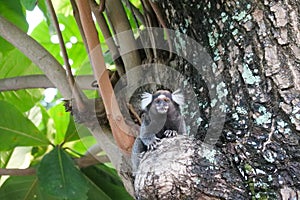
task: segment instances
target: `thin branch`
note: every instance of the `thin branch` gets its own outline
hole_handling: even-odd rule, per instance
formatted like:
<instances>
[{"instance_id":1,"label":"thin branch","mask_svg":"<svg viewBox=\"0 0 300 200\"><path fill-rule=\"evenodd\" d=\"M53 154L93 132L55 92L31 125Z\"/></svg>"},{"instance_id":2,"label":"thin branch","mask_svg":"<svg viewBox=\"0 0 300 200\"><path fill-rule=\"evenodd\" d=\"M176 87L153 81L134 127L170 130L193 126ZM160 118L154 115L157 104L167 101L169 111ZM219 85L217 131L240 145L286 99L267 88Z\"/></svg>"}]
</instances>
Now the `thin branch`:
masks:
<instances>
[{"instance_id":1,"label":"thin branch","mask_svg":"<svg viewBox=\"0 0 300 200\"><path fill-rule=\"evenodd\" d=\"M90 0L90 5L93 13L104 37L105 39L105 41L110 51L112 57L115 63L117 69L120 76L124 75L125 71L124 72L124 67L123 62L119 61L121 59L119 51L113 39L107 23L101 11L99 11L99 6L94 0ZM103 2L105 1L100 1Z\"/></svg>"},{"instance_id":2,"label":"thin branch","mask_svg":"<svg viewBox=\"0 0 300 200\"><path fill-rule=\"evenodd\" d=\"M137 120L140 126L142 124L142 120L141 119L137 113L134 109L134 107L132 106L133 105L128 103L127 106L128 107L130 111Z\"/></svg>"},{"instance_id":3,"label":"thin branch","mask_svg":"<svg viewBox=\"0 0 300 200\"><path fill-rule=\"evenodd\" d=\"M116 37L119 42L120 49L120 53L122 57L125 66L126 72L141 64L141 61L139 53L137 47L136 41L133 35L130 24L128 20L127 16L122 3L120 0L116 0L112 1L107 1L105 5L106 7L106 13L116 33ZM129 78L128 82L133 81L131 82L136 82L135 79L139 78L137 74L133 77L129 77ZM129 73L128 76L132 76Z\"/></svg>"},{"instance_id":4,"label":"thin branch","mask_svg":"<svg viewBox=\"0 0 300 200\"><path fill-rule=\"evenodd\" d=\"M107 0L101 0L100 3L98 11L101 13L103 13L105 9L105 1Z\"/></svg>"},{"instance_id":5,"label":"thin branch","mask_svg":"<svg viewBox=\"0 0 300 200\"><path fill-rule=\"evenodd\" d=\"M75 163L79 168L83 168L95 165L101 163L110 162L110 161L107 156L103 155L104 156L99 156L96 158L92 156L84 156L80 158L74 159ZM30 167L32 168L20 169L6 169L0 168L0 176L6 175L15 176L20 176L35 175L36 173L36 168L34 168Z\"/></svg>"},{"instance_id":6,"label":"thin branch","mask_svg":"<svg viewBox=\"0 0 300 200\"><path fill-rule=\"evenodd\" d=\"M145 25L147 27L157 27L158 25L157 19L153 10L151 6L147 0L141 0L141 2L143 9L144 13ZM148 61L152 61L152 60L157 58L156 49L154 48L155 46L155 41L154 36L152 32L148 30L148 33L150 41L153 47L152 49L147 49L146 47L145 51L147 58ZM143 41L143 39L141 36L141 40Z\"/></svg>"},{"instance_id":7,"label":"thin branch","mask_svg":"<svg viewBox=\"0 0 300 200\"><path fill-rule=\"evenodd\" d=\"M68 81L71 88L74 93L74 96L76 100L78 109L80 111L84 111L85 109L85 105L82 99L83 95L78 88L75 83L74 77L72 73L70 63L69 65L69 60L63 37L61 32L60 29L57 17L53 6L51 0L46 0L46 2L52 18L54 26L56 30L62 55L66 69Z\"/></svg>"},{"instance_id":8,"label":"thin branch","mask_svg":"<svg viewBox=\"0 0 300 200\"><path fill-rule=\"evenodd\" d=\"M146 27L158 27L159 23L158 24L157 18L153 10L153 9L148 0L141 0L141 3L143 8L145 20L145 23Z\"/></svg>"},{"instance_id":9,"label":"thin branch","mask_svg":"<svg viewBox=\"0 0 300 200\"><path fill-rule=\"evenodd\" d=\"M110 162L109 158L105 155L101 155L103 156L96 156L98 157L90 156L84 156L80 158L76 159L75 160L76 165L78 165L78 167L83 168L94 165L101 163L105 163Z\"/></svg>"},{"instance_id":10,"label":"thin branch","mask_svg":"<svg viewBox=\"0 0 300 200\"><path fill-rule=\"evenodd\" d=\"M46 75L49 79L61 93L65 99L70 99L72 96L72 92L69 86L66 75L65 70L61 66L59 62L45 49L37 42L29 36L24 32L10 22L1 16L0 17L0 36L1 36L21 51L25 55L37 65Z\"/></svg>"},{"instance_id":11,"label":"thin branch","mask_svg":"<svg viewBox=\"0 0 300 200\"><path fill-rule=\"evenodd\" d=\"M99 88L103 101L111 129L116 142L120 148L126 153L130 154L132 145L135 139L130 135L129 136L130 128L126 124L122 115L119 108L112 86L109 78L108 73L105 67L104 59L97 33L94 23L92 18L90 5L86 2L78 0L77 3L83 28L85 34L87 39L91 62L96 77L97 77Z\"/></svg>"},{"instance_id":12,"label":"thin branch","mask_svg":"<svg viewBox=\"0 0 300 200\"><path fill-rule=\"evenodd\" d=\"M24 89L43 88L55 88L55 85L49 80L47 76L43 75L28 75L26 76L21 76L12 78L0 79L0 91L12 91ZM92 83L95 79L93 75L83 75L75 77L75 82L79 85L81 89L88 90L93 90L98 89L92 86Z\"/></svg>"},{"instance_id":13,"label":"thin branch","mask_svg":"<svg viewBox=\"0 0 300 200\"><path fill-rule=\"evenodd\" d=\"M0 168L0 176L5 175L15 176L19 176L34 175L36 173L36 169L35 168L19 169L6 169Z\"/></svg>"},{"instance_id":14,"label":"thin branch","mask_svg":"<svg viewBox=\"0 0 300 200\"><path fill-rule=\"evenodd\" d=\"M87 41L83 31L82 25L80 20L78 8L76 3L75 0L70 0L71 6L72 4L73 14L76 22L81 35L82 39L84 43L84 45L88 54L89 54L89 51L87 45Z\"/></svg>"},{"instance_id":15,"label":"thin branch","mask_svg":"<svg viewBox=\"0 0 300 200\"><path fill-rule=\"evenodd\" d=\"M172 52L173 51L172 42L170 38L169 32L167 26L160 9L157 4L156 2L151 2L153 1L149 0L149 4L150 4L153 10L154 11L159 22L162 26L166 33L169 49L169 58L167 62L169 62L172 58L173 55Z\"/></svg>"},{"instance_id":16,"label":"thin branch","mask_svg":"<svg viewBox=\"0 0 300 200\"><path fill-rule=\"evenodd\" d=\"M59 42L60 48L64 62L66 68L68 80L69 80L69 84L72 86L74 86L75 81L73 76L72 74L71 67L69 63L69 60L65 45L63 37L61 32L60 29L58 20L53 6L51 0L46 0L47 5L53 22L58 38Z\"/></svg>"}]
</instances>

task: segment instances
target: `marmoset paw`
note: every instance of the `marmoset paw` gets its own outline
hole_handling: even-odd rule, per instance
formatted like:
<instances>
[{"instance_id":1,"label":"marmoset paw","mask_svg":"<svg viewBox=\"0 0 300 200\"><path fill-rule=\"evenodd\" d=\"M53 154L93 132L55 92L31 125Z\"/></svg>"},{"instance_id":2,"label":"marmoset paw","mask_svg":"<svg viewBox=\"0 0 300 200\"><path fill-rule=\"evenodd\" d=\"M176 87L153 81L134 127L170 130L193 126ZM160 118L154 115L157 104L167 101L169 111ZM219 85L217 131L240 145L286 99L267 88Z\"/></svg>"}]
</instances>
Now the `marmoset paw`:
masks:
<instances>
[{"instance_id":1,"label":"marmoset paw","mask_svg":"<svg viewBox=\"0 0 300 200\"><path fill-rule=\"evenodd\" d=\"M164 133L165 136L168 137L173 137L178 135L178 132L175 130L166 130Z\"/></svg>"},{"instance_id":2,"label":"marmoset paw","mask_svg":"<svg viewBox=\"0 0 300 200\"><path fill-rule=\"evenodd\" d=\"M161 142L162 141L158 138L155 138L155 141L148 145L147 144L147 149L150 150L155 150L157 147Z\"/></svg>"}]
</instances>

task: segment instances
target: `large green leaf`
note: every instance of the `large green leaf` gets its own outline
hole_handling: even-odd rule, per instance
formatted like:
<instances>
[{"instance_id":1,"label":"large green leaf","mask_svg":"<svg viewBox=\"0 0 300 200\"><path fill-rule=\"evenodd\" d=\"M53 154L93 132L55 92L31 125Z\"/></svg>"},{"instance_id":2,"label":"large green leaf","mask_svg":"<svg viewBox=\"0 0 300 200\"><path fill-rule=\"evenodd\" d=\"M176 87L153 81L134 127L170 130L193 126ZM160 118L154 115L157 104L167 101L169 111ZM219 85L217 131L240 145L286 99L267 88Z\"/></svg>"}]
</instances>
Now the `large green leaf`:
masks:
<instances>
[{"instance_id":1,"label":"large green leaf","mask_svg":"<svg viewBox=\"0 0 300 200\"><path fill-rule=\"evenodd\" d=\"M0 151L4 151L12 149L17 146L35 146L48 145L49 143L48 139L42 134L40 132L29 119L25 117L21 112L12 105L4 101L0 101L0 109L1 113L0 122Z\"/></svg>"},{"instance_id":2,"label":"large green leaf","mask_svg":"<svg viewBox=\"0 0 300 200\"><path fill-rule=\"evenodd\" d=\"M65 151L59 147L55 147L54 149L43 158L37 170L38 180L39 178L41 188L44 192L50 195L64 199L70 199L83 200L87 199L88 185L87 181L83 175L75 166L73 161Z\"/></svg>"},{"instance_id":3,"label":"large green leaf","mask_svg":"<svg viewBox=\"0 0 300 200\"><path fill-rule=\"evenodd\" d=\"M41 192L38 180L36 176L14 176L16 177L11 177L4 183L0 189L0 199L3 200L54 200L58 200L61 198L56 198L46 194L46 193Z\"/></svg>"},{"instance_id":4,"label":"large green leaf","mask_svg":"<svg viewBox=\"0 0 300 200\"><path fill-rule=\"evenodd\" d=\"M50 25L51 18L50 13L48 11L46 3L46 0L39 0L38 3L38 7L43 14L46 19L48 25L49 23Z\"/></svg>"},{"instance_id":5,"label":"large green leaf","mask_svg":"<svg viewBox=\"0 0 300 200\"><path fill-rule=\"evenodd\" d=\"M110 168L103 164L97 166L93 166L83 169L82 170L87 177L96 185L103 191L112 199L132 200L133 199L128 193L124 187L123 184L117 174L116 171L111 168Z\"/></svg>"},{"instance_id":6,"label":"large green leaf","mask_svg":"<svg viewBox=\"0 0 300 200\"><path fill-rule=\"evenodd\" d=\"M65 135L65 142L68 142L81 139L86 137L91 136L91 134L89 130L84 125L80 124L75 124L74 119L71 115L69 123L68 128Z\"/></svg>"},{"instance_id":7,"label":"large green leaf","mask_svg":"<svg viewBox=\"0 0 300 200\"><path fill-rule=\"evenodd\" d=\"M11 1L4 0L0 0L0 15L4 17L17 26L22 30L25 32L28 30L28 24L26 20L25 13L20 2L20 0L9 0Z\"/></svg>"},{"instance_id":8,"label":"large green leaf","mask_svg":"<svg viewBox=\"0 0 300 200\"><path fill-rule=\"evenodd\" d=\"M47 23L48 22L43 21L38 25L37 25L30 35L49 52L62 64L63 62L63 60L59 53L60 53L60 48L58 43L55 43L51 42L51 36L49 31L49 27Z\"/></svg>"},{"instance_id":9,"label":"large green leaf","mask_svg":"<svg viewBox=\"0 0 300 200\"><path fill-rule=\"evenodd\" d=\"M41 70L35 65L23 54L19 50L15 49L6 54L4 59L0 59L0 78L8 78L20 76L24 75L39 74L41 73ZM37 102L41 100L42 96L42 89L32 89L30 90L22 90L14 91L0 92L0 100L4 100L9 102L15 105L19 110L23 112L27 111L33 107Z\"/></svg>"},{"instance_id":10,"label":"large green leaf","mask_svg":"<svg viewBox=\"0 0 300 200\"><path fill-rule=\"evenodd\" d=\"M0 78L7 78L19 76L24 75L41 74L42 72L34 63L21 52L17 49L15 49L5 54L5 59L1 59L0 62Z\"/></svg>"},{"instance_id":11,"label":"large green leaf","mask_svg":"<svg viewBox=\"0 0 300 200\"><path fill-rule=\"evenodd\" d=\"M8 20L13 23L26 33L28 29L28 24L25 17L24 11L20 2L20 0L0 0L0 15L4 17ZM0 51L4 53L9 51L9 50L13 49L13 46L1 37L0 38Z\"/></svg>"},{"instance_id":12,"label":"large green leaf","mask_svg":"<svg viewBox=\"0 0 300 200\"><path fill-rule=\"evenodd\" d=\"M56 0L52 2L54 3L53 4L55 8L57 14L65 14L63 15L67 16L73 15L73 10L71 5L69 1L67 0Z\"/></svg>"},{"instance_id":13,"label":"large green leaf","mask_svg":"<svg viewBox=\"0 0 300 200\"><path fill-rule=\"evenodd\" d=\"M36 176L17 176L15 177L11 177L4 183L0 189L0 199L3 200L56 200L60 200L64 198L62 197L55 197L41 191L40 184ZM88 183L89 190L87 194L88 198L88 200L111 200L110 196L109 198L97 185L90 181ZM78 198L73 198L74 199L78 200L76 199Z\"/></svg>"},{"instance_id":14,"label":"large green leaf","mask_svg":"<svg viewBox=\"0 0 300 200\"><path fill-rule=\"evenodd\" d=\"M36 187L37 182L35 177L31 176L27 176L23 177L13 177L8 179L0 189L0 199L4 200L15 199L28 199L27 196L28 192L29 194L31 190Z\"/></svg>"},{"instance_id":15,"label":"large green leaf","mask_svg":"<svg viewBox=\"0 0 300 200\"><path fill-rule=\"evenodd\" d=\"M25 112L32 108L37 102L41 100L42 96L42 90L38 89L32 89L30 90L22 90L14 91L0 92L0 100L2 100L8 102L9 102L19 109L20 111Z\"/></svg>"},{"instance_id":16,"label":"large green leaf","mask_svg":"<svg viewBox=\"0 0 300 200\"><path fill-rule=\"evenodd\" d=\"M88 200L111 200L111 198L101 190L102 189L98 187L95 183L90 180L89 181L89 187L88 196Z\"/></svg>"},{"instance_id":17,"label":"large green leaf","mask_svg":"<svg viewBox=\"0 0 300 200\"><path fill-rule=\"evenodd\" d=\"M49 110L49 114L51 117L53 119L56 132L55 135L55 144L60 144L63 142L64 142L66 131L67 131L70 119L70 113L69 113L65 111L65 106L64 108L63 103L62 103L53 107Z\"/></svg>"},{"instance_id":18,"label":"large green leaf","mask_svg":"<svg viewBox=\"0 0 300 200\"><path fill-rule=\"evenodd\" d=\"M80 139L79 138L76 125L75 124L73 117L70 117L67 129L65 136L65 140L63 141L67 142L72 141Z\"/></svg>"},{"instance_id":19,"label":"large green leaf","mask_svg":"<svg viewBox=\"0 0 300 200\"><path fill-rule=\"evenodd\" d=\"M31 11L34 9L37 3L37 0L21 0L22 5L28 10Z\"/></svg>"}]
</instances>

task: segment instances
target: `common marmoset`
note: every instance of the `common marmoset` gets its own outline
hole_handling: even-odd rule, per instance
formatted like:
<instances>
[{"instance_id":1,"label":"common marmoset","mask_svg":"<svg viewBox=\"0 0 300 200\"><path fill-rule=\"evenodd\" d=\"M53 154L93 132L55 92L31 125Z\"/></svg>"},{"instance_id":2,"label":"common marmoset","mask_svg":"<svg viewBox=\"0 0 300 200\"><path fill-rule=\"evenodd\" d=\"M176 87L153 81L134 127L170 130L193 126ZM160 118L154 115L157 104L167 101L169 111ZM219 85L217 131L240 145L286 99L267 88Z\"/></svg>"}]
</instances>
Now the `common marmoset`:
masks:
<instances>
[{"instance_id":1,"label":"common marmoset","mask_svg":"<svg viewBox=\"0 0 300 200\"><path fill-rule=\"evenodd\" d=\"M132 151L132 156L133 172L135 173L139 165L141 157L143 152L150 150L154 150L157 146L162 138L171 137L175 136L178 134L186 134L186 128L184 119L180 111L180 106L184 104L184 98L179 89L172 93L167 90L159 90L153 94L148 93L144 93L142 96L141 107L143 111L142 118L142 122L140 130L140 135L136 139Z\"/></svg>"}]
</instances>

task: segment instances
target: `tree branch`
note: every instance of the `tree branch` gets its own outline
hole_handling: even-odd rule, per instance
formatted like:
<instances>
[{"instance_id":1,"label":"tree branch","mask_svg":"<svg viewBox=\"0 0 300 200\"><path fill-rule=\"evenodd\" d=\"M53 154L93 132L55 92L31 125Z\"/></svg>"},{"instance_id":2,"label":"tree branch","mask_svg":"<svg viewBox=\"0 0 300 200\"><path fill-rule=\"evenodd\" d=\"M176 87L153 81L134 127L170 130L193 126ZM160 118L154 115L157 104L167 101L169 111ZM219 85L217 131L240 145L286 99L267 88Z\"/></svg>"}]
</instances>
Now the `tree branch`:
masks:
<instances>
[{"instance_id":1,"label":"tree branch","mask_svg":"<svg viewBox=\"0 0 300 200\"><path fill-rule=\"evenodd\" d=\"M59 62L45 49L41 45L28 35L10 22L1 16L0 17L0 36L1 36L21 51L25 55L37 65L46 75L49 79L61 93L65 99L70 99L72 96L72 92L69 86L66 75L65 70L61 66Z\"/></svg>"},{"instance_id":2,"label":"tree branch","mask_svg":"<svg viewBox=\"0 0 300 200\"><path fill-rule=\"evenodd\" d=\"M47 76L43 75L27 75L29 76L24 76L16 77L12 78L0 79L0 91L7 91L24 89L43 88L55 88L55 85L51 82ZM81 89L88 90L94 90L97 88L93 87L92 88L92 83L95 79L93 75L84 75L75 77L76 84L79 85Z\"/></svg>"},{"instance_id":3,"label":"tree branch","mask_svg":"<svg viewBox=\"0 0 300 200\"><path fill-rule=\"evenodd\" d=\"M128 71L133 68L141 64L141 60L137 49L137 45L132 32L130 24L121 1L120 0L117 0L113 1L107 1L105 5L106 7L106 12L111 22L113 27L116 32L116 36L119 43L121 56L124 62L125 67L126 71ZM134 81L135 77L131 77L130 76L129 81Z\"/></svg>"},{"instance_id":4,"label":"tree branch","mask_svg":"<svg viewBox=\"0 0 300 200\"><path fill-rule=\"evenodd\" d=\"M166 34L169 48L169 58L167 62L169 62L172 58L172 54L173 56L172 51L173 51L172 42L170 38L169 32L165 21L159 7L156 3L151 1L152 0L149 0L149 4L150 4L159 22L162 26L163 27Z\"/></svg>"},{"instance_id":5,"label":"tree branch","mask_svg":"<svg viewBox=\"0 0 300 200\"><path fill-rule=\"evenodd\" d=\"M60 48L64 62L67 74L67 78L75 99L76 99L76 105L78 108L78 110L82 112L85 111L86 107L83 101L84 96L85 97L82 93L78 88L75 82L74 76L73 76L67 52L62 34L60 30L60 29L57 17L53 6L51 0L46 0L47 5L51 15L54 26L56 30L59 42Z\"/></svg>"},{"instance_id":6,"label":"tree branch","mask_svg":"<svg viewBox=\"0 0 300 200\"><path fill-rule=\"evenodd\" d=\"M72 74L71 67L69 61L68 55L66 49L63 37L61 32L60 29L57 17L53 6L51 0L46 0L47 5L56 31L58 37L60 48L64 62L66 68L68 80L71 87L74 86L75 81L73 76Z\"/></svg>"},{"instance_id":7,"label":"tree branch","mask_svg":"<svg viewBox=\"0 0 300 200\"><path fill-rule=\"evenodd\" d=\"M35 168L19 169L4 169L0 168L0 176L6 175L15 176L19 176L34 175L36 173L36 169Z\"/></svg>"},{"instance_id":8,"label":"tree branch","mask_svg":"<svg viewBox=\"0 0 300 200\"><path fill-rule=\"evenodd\" d=\"M99 6L94 0L90 0L90 3L91 9L94 15L103 35L105 39L105 41L110 51L112 57L116 65L116 67L120 76L124 75L125 71L124 70L123 62L122 64L118 61L116 60L121 59L120 54L118 49L113 39L107 23L101 11L99 11Z\"/></svg>"},{"instance_id":9,"label":"tree branch","mask_svg":"<svg viewBox=\"0 0 300 200\"><path fill-rule=\"evenodd\" d=\"M104 12L105 8L105 0L101 0L100 3L99 7L99 11L100 13Z\"/></svg>"},{"instance_id":10,"label":"tree branch","mask_svg":"<svg viewBox=\"0 0 300 200\"><path fill-rule=\"evenodd\" d=\"M120 148L126 153L130 154L132 145L134 141L133 136L129 135L130 129L126 124L122 115L119 108L111 83L109 79L108 73L105 67L104 59L99 41L98 36L91 14L91 10L89 4L85 2L78 0L77 3L83 28L85 34L87 39L90 56L91 61L96 78L97 77L99 88L105 107L110 126L114 137L116 142Z\"/></svg>"},{"instance_id":11,"label":"tree branch","mask_svg":"<svg viewBox=\"0 0 300 200\"><path fill-rule=\"evenodd\" d=\"M83 41L84 43L84 45L88 54L89 54L87 45L87 41L83 31L83 29L80 19L78 8L75 0L70 0L71 6L72 4L73 14L78 27L80 33Z\"/></svg>"}]
</instances>

